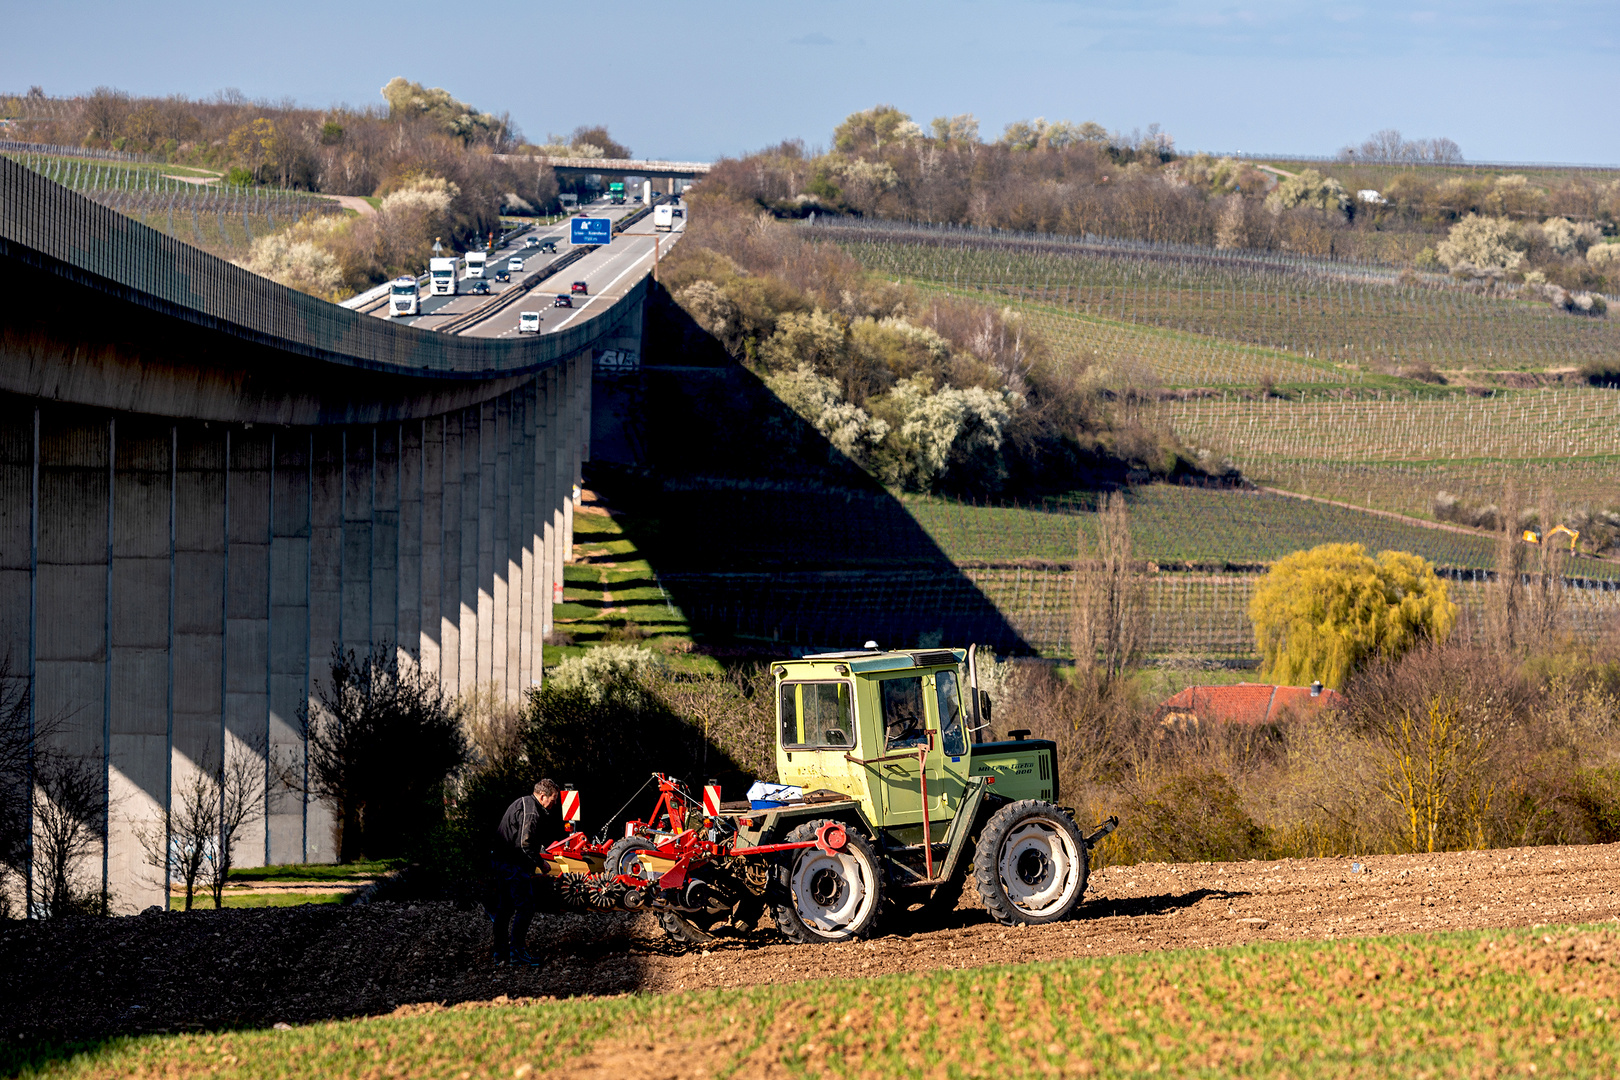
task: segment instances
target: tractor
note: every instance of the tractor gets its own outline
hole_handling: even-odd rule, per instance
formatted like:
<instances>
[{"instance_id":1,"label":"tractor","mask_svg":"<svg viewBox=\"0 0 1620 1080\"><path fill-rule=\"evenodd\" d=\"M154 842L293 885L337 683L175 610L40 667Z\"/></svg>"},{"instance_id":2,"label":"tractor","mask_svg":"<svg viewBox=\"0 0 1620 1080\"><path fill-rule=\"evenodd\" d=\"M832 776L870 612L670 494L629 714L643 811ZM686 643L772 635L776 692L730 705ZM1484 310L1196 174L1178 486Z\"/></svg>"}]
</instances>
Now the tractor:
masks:
<instances>
[{"instance_id":1,"label":"tractor","mask_svg":"<svg viewBox=\"0 0 1620 1080\"><path fill-rule=\"evenodd\" d=\"M718 786L707 787L700 807L674 781L660 777L661 801L650 822L631 822L603 856L603 869L583 886L595 905L654 911L671 936L700 945L722 921L751 926L768 909L782 934L799 943L837 942L871 936L884 919L918 908L953 910L970 877L986 910L1001 924L1037 924L1065 919L1077 909L1087 884L1091 848L1119 824L1113 816L1083 835L1070 808L1060 805L1055 743L1016 730L1002 741L975 741L989 725L991 702L978 683L975 648L881 651L870 647L774 662L778 779L792 794L785 800L722 803Z\"/></svg>"}]
</instances>

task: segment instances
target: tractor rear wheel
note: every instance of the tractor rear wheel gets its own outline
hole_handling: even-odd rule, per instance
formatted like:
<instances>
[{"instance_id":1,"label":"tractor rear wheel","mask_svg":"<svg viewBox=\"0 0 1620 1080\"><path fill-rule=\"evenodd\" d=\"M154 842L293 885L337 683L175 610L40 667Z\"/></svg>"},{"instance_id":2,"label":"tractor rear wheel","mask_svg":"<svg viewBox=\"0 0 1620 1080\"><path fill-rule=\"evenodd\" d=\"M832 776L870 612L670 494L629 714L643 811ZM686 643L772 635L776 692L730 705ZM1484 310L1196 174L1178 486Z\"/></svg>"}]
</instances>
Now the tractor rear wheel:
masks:
<instances>
[{"instance_id":1,"label":"tractor rear wheel","mask_svg":"<svg viewBox=\"0 0 1620 1080\"><path fill-rule=\"evenodd\" d=\"M874 849L866 838L846 828L844 849L831 854L814 847L785 852L773 868L774 917L780 931L790 939L800 944L835 942L867 937L874 932L883 908L883 874ZM820 827L830 823L830 818L800 824L785 837L788 843L815 841Z\"/></svg>"},{"instance_id":2,"label":"tractor rear wheel","mask_svg":"<svg viewBox=\"0 0 1620 1080\"><path fill-rule=\"evenodd\" d=\"M619 839L608 850L604 858L604 873L614 876L623 874L644 878L645 872L641 863L633 857L636 852L656 850L655 845L644 837L630 836Z\"/></svg>"},{"instance_id":3,"label":"tractor rear wheel","mask_svg":"<svg viewBox=\"0 0 1620 1080\"><path fill-rule=\"evenodd\" d=\"M1089 869L1089 851L1073 819L1049 801L1023 800L1002 807L986 822L973 858L976 886L985 908L999 922L1007 925L1056 922L1070 915L1078 905L1085 890Z\"/></svg>"}]
</instances>

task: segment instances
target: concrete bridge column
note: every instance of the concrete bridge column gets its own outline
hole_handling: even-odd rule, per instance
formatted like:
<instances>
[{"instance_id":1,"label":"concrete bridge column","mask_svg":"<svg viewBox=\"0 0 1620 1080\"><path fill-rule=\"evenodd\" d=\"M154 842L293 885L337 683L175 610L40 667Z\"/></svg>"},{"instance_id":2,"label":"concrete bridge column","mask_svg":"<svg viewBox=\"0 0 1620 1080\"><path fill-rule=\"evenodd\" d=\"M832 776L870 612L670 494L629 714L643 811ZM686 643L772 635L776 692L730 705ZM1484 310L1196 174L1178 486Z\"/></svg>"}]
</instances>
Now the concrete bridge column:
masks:
<instances>
[{"instance_id":1,"label":"concrete bridge column","mask_svg":"<svg viewBox=\"0 0 1620 1080\"><path fill-rule=\"evenodd\" d=\"M540 451L538 417L538 384L531 380L520 391L524 403L522 439L519 452L514 457L514 472L521 487L521 499L516 544L520 564L517 570L522 580L516 606L519 646L517 690L525 695L532 686L539 682L542 662L538 633L539 625L533 614L536 607L535 579L539 562L539 540L536 531L539 515L538 463Z\"/></svg>"},{"instance_id":2,"label":"concrete bridge column","mask_svg":"<svg viewBox=\"0 0 1620 1080\"><path fill-rule=\"evenodd\" d=\"M334 646L348 642L344 605L344 471L346 431L317 428L312 435L312 459L310 473L310 537L307 573L309 594L308 619L308 701L315 701L331 683L331 663ZM304 846L306 862L328 862L337 860L333 818L323 802L312 798L304 802Z\"/></svg>"},{"instance_id":3,"label":"concrete bridge column","mask_svg":"<svg viewBox=\"0 0 1620 1080\"><path fill-rule=\"evenodd\" d=\"M560 516L559 511L561 440L559 433L559 413L560 377L555 368L541 374L539 381L543 399L542 417L544 434L540 468L541 495L538 505L541 514L542 566L538 587L545 593L539 605L543 620L542 634L550 634L554 629L553 608L560 598L559 553Z\"/></svg>"},{"instance_id":4,"label":"concrete bridge column","mask_svg":"<svg viewBox=\"0 0 1620 1080\"><path fill-rule=\"evenodd\" d=\"M125 416L114 423L113 517L110 728L108 782L110 799L108 884L116 893L115 906L129 911L166 903L162 869L149 865L147 846L164 847L163 814L169 804L170 650L172 570L174 426L159 419Z\"/></svg>"},{"instance_id":5,"label":"concrete bridge column","mask_svg":"<svg viewBox=\"0 0 1620 1080\"><path fill-rule=\"evenodd\" d=\"M273 432L258 427L227 433L228 454L224 479L227 506L226 547L227 587L223 651L224 722L219 744L228 761L246 755L259 763L254 796L263 797L269 777L265 756L269 740L269 702L270 686L269 641L271 622L269 559L271 539ZM236 866L263 866L267 851L267 822L262 818L247 824L231 855Z\"/></svg>"},{"instance_id":6,"label":"concrete bridge column","mask_svg":"<svg viewBox=\"0 0 1620 1080\"><path fill-rule=\"evenodd\" d=\"M314 433L295 429L277 433L274 442L274 472L271 489L269 577L270 581L269 724L270 752L281 765L293 768L302 778L305 762L301 716L322 661L311 637L311 590L314 555L312 540ZM278 788L272 793L267 808L265 861L270 864L301 862L307 860L307 795Z\"/></svg>"}]
</instances>

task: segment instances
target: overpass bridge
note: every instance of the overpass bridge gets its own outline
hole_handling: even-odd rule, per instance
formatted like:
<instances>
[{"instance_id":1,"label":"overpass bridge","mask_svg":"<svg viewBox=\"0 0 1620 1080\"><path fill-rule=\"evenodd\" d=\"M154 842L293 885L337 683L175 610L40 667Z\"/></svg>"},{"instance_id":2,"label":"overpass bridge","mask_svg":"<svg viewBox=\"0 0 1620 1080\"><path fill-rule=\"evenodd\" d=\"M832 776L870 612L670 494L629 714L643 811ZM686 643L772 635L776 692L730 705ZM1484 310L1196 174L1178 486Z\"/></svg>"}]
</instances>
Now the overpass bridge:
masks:
<instances>
[{"instance_id":1,"label":"overpass bridge","mask_svg":"<svg viewBox=\"0 0 1620 1080\"><path fill-rule=\"evenodd\" d=\"M653 252L613 264L614 287L578 317L523 338L492 325L449 334L364 315L287 289L119 215L8 160L0 159L0 284L7 306L0 332L0 648L13 689L29 693L31 731L95 766L105 792L104 839L81 883L106 886L122 912L166 902L162 874L144 864L141 831L159 830L185 776L229 746L305 758L299 717L327 672L334 647L361 653L387 643L416 657L453 695L479 691L513 703L542 676L542 645L570 555L575 492L589 448L592 355L637 345ZM242 846L240 865L334 860L334 825L322 804L282 790Z\"/></svg>"},{"instance_id":2,"label":"overpass bridge","mask_svg":"<svg viewBox=\"0 0 1620 1080\"><path fill-rule=\"evenodd\" d=\"M698 180L710 172L712 165L706 162L686 162L650 159L548 157L519 155L496 155L505 161L530 161L548 165L560 176L611 175L631 175L654 179L673 179Z\"/></svg>"}]
</instances>

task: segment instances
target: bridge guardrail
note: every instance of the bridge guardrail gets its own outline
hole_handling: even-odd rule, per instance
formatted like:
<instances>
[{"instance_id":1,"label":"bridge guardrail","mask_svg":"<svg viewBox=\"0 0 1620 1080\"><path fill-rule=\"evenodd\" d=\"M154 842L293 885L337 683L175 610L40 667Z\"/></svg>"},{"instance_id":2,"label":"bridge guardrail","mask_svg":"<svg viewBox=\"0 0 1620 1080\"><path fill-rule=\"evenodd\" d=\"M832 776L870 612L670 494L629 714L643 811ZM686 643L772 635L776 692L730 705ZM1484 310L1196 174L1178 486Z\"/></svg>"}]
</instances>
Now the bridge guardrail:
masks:
<instances>
[{"instance_id":1,"label":"bridge guardrail","mask_svg":"<svg viewBox=\"0 0 1620 1080\"><path fill-rule=\"evenodd\" d=\"M18 259L149 308L258 343L338 365L419 376L478 380L526 373L545 368L582 349L614 323L616 308L640 303L641 291L633 289L603 313L553 334L517 339L472 338L393 324L287 288L108 209L10 159L0 158L0 256Z\"/></svg>"}]
</instances>

